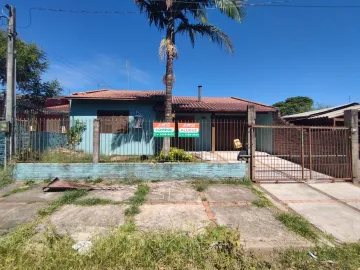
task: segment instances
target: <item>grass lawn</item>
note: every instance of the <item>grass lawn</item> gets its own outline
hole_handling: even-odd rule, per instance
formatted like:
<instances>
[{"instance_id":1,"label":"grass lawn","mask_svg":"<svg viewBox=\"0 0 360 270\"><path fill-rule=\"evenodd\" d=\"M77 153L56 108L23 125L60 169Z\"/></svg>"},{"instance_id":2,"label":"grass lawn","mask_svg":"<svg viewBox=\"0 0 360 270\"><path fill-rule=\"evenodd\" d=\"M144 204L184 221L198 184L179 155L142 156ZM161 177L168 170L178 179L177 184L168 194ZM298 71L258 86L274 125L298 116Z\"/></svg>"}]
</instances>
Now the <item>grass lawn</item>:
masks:
<instances>
[{"instance_id":1,"label":"grass lawn","mask_svg":"<svg viewBox=\"0 0 360 270\"><path fill-rule=\"evenodd\" d=\"M236 231L223 227L207 227L203 233L195 235L182 232L166 231L145 233L139 232L131 220L121 227L92 241L93 245L89 252L81 255L71 248L74 242L69 238L59 236L49 228L42 238L36 237L36 222L22 226L6 237L0 239L0 269L7 269L245 269L314 269L358 269L360 265L360 244L348 244L335 247L316 247L311 250L318 253L316 260L308 254L308 250L288 250L262 258L248 252L241 247L239 240L241 235Z\"/></svg>"}]
</instances>

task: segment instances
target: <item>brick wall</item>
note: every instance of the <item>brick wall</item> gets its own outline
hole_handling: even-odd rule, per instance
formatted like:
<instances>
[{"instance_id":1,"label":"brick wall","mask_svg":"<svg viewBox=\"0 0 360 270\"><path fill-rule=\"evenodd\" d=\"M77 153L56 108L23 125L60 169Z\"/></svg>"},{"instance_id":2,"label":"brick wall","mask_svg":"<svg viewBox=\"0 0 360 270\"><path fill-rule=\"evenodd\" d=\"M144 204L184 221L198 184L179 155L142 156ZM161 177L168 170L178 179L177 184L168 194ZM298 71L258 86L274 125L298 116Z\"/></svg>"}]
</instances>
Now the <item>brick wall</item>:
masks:
<instances>
[{"instance_id":1,"label":"brick wall","mask_svg":"<svg viewBox=\"0 0 360 270\"><path fill-rule=\"evenodd\" d=\"M100 178L105 179L126 179L157 180L167 181L176 180L196 179L200 178L217 180L223 178L240 178L245 177L247 169L247 163L218 164L204 163L195 164L197 163L181 164L182 163L173 164L169 163L153 164L52 164L30 163L20 163L16 165L14 172L14 180L21 180L32 179L41 181L45 179L52 179L57 177L63 180L69 180L92 179Z\"/></svg>"}]
</instances>

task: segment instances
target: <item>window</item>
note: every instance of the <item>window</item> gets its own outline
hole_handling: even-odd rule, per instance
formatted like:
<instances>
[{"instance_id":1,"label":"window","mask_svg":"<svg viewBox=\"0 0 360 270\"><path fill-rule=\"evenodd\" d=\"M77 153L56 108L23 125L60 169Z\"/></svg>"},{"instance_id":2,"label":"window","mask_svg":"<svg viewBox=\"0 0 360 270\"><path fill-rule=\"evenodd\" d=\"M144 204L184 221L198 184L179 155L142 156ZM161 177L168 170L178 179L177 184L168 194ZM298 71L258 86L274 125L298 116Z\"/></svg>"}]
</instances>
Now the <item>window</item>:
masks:
<instances>
[{"instance_id":1,"label":"window","mask_svg":"<svg viewBox=\"0 0 360 270\"><path fill-rule=\"evenodd\" d=\"M100 120L100 133L112 133L116 134L121 133L128 133L129 129L129 111L120 110L110 111L108 111L102 110L97 112L98 119Z\"/></svg>"}]
</instances>

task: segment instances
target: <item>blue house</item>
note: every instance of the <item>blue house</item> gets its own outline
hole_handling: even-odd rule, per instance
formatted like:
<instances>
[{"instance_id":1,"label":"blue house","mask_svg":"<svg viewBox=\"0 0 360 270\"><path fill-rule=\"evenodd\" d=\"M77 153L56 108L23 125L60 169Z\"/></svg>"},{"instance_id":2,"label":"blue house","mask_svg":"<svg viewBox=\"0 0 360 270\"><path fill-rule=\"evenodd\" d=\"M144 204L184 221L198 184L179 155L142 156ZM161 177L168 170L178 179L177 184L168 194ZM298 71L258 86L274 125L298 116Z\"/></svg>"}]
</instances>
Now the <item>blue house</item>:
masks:
<instances>
[{"instance_id":1,"label":"blue house","mask_svg":"<svg viewBox=\"0 0 360 270\"><path fill-rule=\"evenodd\" d=\"M100 148L101 154L110 155L154 155L161 147L162 139L153 137L153 122L163 121L165 91L113 90L100 90L75 93L68 97L70 101L70 123L79 120L86 123L87 128L83 135L83 140L78 148L83 151L91 153L93 144L93 119L100 119ZM234 97L202 97L200 87L198 97L187 97L173 96L173 117L176 124L184 122L196 122L200 124L200 138L179 138L177 132L171 142L172 146L191 151L234 151L233 140L237 138L246 143L247 131L247 118L246 114L248 105L254 105L257 113L256 123L269 125L273 123L273 116L278 112L274 107Z\"/></svg>"}]
</instances>

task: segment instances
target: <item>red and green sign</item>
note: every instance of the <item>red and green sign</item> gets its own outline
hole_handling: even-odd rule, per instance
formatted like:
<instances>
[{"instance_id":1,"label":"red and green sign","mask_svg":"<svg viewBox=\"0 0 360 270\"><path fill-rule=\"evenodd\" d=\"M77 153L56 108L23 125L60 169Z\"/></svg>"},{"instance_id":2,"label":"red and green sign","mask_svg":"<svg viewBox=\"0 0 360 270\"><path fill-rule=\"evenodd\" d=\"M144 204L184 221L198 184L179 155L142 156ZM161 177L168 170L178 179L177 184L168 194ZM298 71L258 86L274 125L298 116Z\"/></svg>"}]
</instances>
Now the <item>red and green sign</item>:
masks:
<instances>
[{"instance_id":1,"label":"red and green sign","mask_svg":"<svg viewBox=\"0 0 360 270\"><path fill-rule=\"evenodd\" d=\"M179 123L178 126L178 137L187 138L199 138L200 136L200 124L198 123Z\"/></svg>"},{"instance_id":2,"label":"red and green sign","mask_svg":"<svg viewBox=\"0 0 360 270\"><path fill-rule=\"evenodd\" d=\"M153 123L154 138L155 137L175 137L175 123Z\"/></svg>"}]
</instances>

